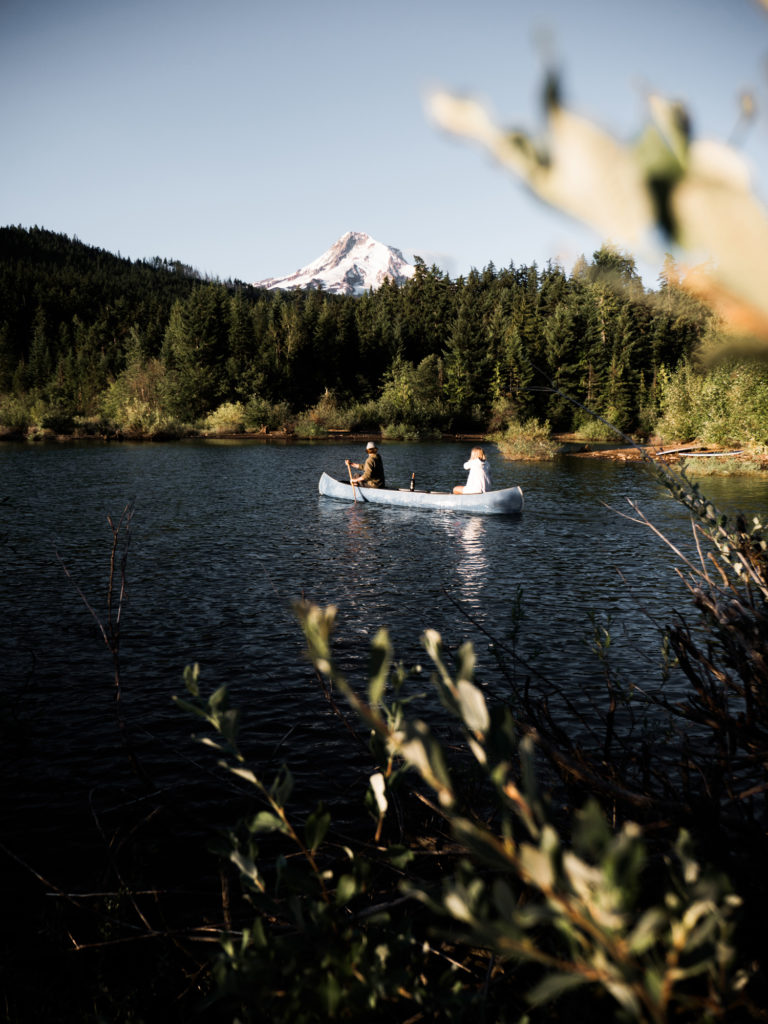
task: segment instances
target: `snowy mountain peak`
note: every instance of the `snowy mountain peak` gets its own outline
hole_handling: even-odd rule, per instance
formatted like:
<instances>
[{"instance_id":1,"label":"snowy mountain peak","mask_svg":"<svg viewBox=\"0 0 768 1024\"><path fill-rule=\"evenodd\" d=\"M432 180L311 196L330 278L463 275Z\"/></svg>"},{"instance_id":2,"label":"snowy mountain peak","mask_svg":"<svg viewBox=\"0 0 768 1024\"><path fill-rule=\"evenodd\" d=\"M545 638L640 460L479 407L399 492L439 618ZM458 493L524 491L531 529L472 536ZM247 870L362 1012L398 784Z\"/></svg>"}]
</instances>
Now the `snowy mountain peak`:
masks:
<instances>
[{"instance_id":1,"label":"snowy mountain peak","mask_svg":"<svg viewBox=\"0 0 768 1024\"><path fill-rule=\"evenodd\" d=\"M376 241L366 234L359 232L347 232L322 255L304 267L285 277L268 279L256 282L254 286L270 289L319 289L335 294L360 295L371 289L376 289L388 278L401 285L416 272L414 266L408 263L400 250Z\"/></svg>"}]
</instances>

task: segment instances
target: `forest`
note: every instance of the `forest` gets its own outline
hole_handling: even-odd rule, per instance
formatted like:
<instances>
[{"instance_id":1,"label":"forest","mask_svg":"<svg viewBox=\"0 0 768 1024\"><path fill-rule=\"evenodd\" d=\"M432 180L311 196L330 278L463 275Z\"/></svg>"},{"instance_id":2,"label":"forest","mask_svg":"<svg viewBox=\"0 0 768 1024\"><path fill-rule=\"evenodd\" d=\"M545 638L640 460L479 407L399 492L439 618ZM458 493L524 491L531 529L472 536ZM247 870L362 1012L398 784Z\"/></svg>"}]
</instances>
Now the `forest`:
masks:
<instances>
[{"instance_id":1,"label":"forest","mask_svg":"<svg viewBox=\"0 0 768 1024\"><path fill-rule=\"evenodd\" d=\"M455 279L417 259L415 276L403 286L389 284L356 298L314 292L265 291L239 281L210 280L185 264L158 257L133 261L41 228L0 228L0 435L35 437L62 434L164 438L195 432L287 431L298 436L321 436L330 429L383 432L388 437L430 437L444 433L505 431L525 423L594 438L604 429L594 415L635 436L665 435L675 440L701 438L716 443L764 444L768 437L768 375L763 365L734 362L716 368L699 366L696 355L718 332L718 322L708 308L680 287L676 264L668 256L656 290L645 288L631 256L607 245L577 262L569 275L557 264L484 268Z\"/></svg>"}]
</instances>

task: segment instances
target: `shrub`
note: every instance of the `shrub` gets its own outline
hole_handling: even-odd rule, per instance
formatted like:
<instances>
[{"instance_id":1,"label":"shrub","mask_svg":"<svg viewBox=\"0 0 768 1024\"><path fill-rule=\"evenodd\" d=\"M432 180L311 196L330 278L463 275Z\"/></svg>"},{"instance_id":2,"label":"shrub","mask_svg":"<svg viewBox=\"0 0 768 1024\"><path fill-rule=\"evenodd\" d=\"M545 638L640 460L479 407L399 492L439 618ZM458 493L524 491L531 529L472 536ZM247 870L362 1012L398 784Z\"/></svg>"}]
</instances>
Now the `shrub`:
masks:
<instances>
[{"instance_id":1,"label":"shrub","mask_svg":"<svg viewBox=\"0 0 768 1024\"><path fill-rule=\"evenodd\" d=\"M599 419L593 417L589 417L578 421L574 428L575 435L581 440L587 442L619 442L623 439L623 435L620 431Z\"/></svg>"},{"instance_id":2,"label":"shrub","mask_svg":"<svg viewBox=\"0 0 768 1024\"><path fill-rule=\"evenodd\" d=\"M240 402L225 402L205 418L203 426L205 430L216 434L235 433L243 433L245 429L246 415L245 406Z\"/></svg>"},{"instance_id":3,"label":"shrub","mask_svg":"<svg viewBox=\"0 0 768 1024\"><path fill-rule=\"evenodd\" d=\"M542 423L535 419L529 419L522 423L515 421L510 424L506 431L491 438L498 446L502 454L507 458L515 460L549 460L559 453L560 446L551 439L550 425L548 421Z\"/></svg>"},{"instance_id":4,"label":"shrub","mask_svg":"<svg viewBox=\"0 0 768 1024\"><path fill-rule=\"evenodd\" d=\"M254 395L245 403L244 418L245 429L252 431L273 431L286 428L291 418L291 410L288 402L272 403L264 398Z\"/></svg>"},{"instance_id":5,"label":"shrub","mask_svg":"<svg viewBox=\"0 0 768 1024\"><path fill-rule=\"evenodd\" d=\"M381 419L378 401L373 400L362 403L353 403L348 409L349 421L349 431L354 432L378 432Z\"/></svg>"},{"instance_id":6,"label":"shrub","mask_svg":"<svg viewBox=\"0 0 768 1024\"><path fill-rule=\"evenodd\" d=\"M350 411L342 406L332 392L327 389L316 405L300 415L294 426L294 431L298 437L318 437L327 436L329 430L349 430L351 421Z\"/></svg>"},{"instance_id":7,"label":"shrub","mask_svg":"<svg viewBox=\"0 0 768 1024\"><path fill-rule=\"evenodd\" d=\"M0 427L5 428L7 433L21 434L25 432L30 421L29 403L12 394L0 395Z\"/></svg>"},{"instance_id":8,"label":"shrub","mask_svg":"<svg viewBox=\"0 0 768 1024\"><path fill-rule=\"evenodd\" d=\"M151 359L146 364L139 360L132 362L109 386L101 396L99 414L119 432L143 436L156 436L177 429L176 422L169 417L166 401L167 373L158 359Z\"/></svg>"},{"instance_id":9,"label":"shrub","mask_svg":"<svg viewBox=\"0 0 768 1024\"><path fill-rule=\"evenodd\" d=\"M414 424L400 423L390 423L381 426L381 435L383 439L388 440L413 441L439 439L441 435L440 431L432 427Z\"/></svg>"},{"instance_id":10,"label":"shrub","mask_svg":"<svg viewBox=\"0 0 768 1024\"><path fill-rule=\"evenodd\" d=\"M656 429L664 441L684 441L699 440L703 443L718 446L749 444L765 444L768 440L768 368L760 362L728 359L706 370L684 363L673 374L665 374L662 380L662 414Z\"/></svg>"}]
</instances>

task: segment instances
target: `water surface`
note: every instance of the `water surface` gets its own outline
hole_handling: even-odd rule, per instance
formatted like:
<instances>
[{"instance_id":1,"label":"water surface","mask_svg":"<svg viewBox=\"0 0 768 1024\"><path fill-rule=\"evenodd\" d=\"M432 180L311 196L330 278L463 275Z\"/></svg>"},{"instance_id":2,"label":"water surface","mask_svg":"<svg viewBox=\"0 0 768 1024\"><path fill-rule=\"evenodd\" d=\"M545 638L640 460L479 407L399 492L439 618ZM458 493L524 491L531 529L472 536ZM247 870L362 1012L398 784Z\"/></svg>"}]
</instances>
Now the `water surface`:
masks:
<instances>
[{"instance_id":1,"label":"water surface","mask_svg":"<svg viewBox=\"0 0 768 1024\"><path fill-rule=\"evenodd\" d=\"M588 717L602 693L602 671L588 647L591 613L610 626L616 669L647 687L659 686L660 638L652 619L662 623L688 601L671 552L653 533L621 516L634 500L661 529L691 550L688 516L654 480L633 464L563 458L550 463L509 463L489 448L494 486L522 485L526 506L521 516L483 517L339 503L317 494L321 471L345 478L344 458L362 459L362 448L351 444L187 441L168 444L0 446L0 532L3 570L0 582L0 636L6 769L16 781L6 811L38 821L46 806L87 819L90 807L118 804L130 777L114 714L114 666L95 619L105 622L112 529L128 504L133 509L120 630L122 713L154 784L218 807L213 757L188 739L195 725L175 708L184 665L198 662L205 690L226 684L244 715L243 744L258 770L268 774L289 762L306 800L342 798L358 784L345 770L363 757L334 714L306 658L292 603L299 598L338 606L337 658L350 680L363 685L369 642L382 626L390 630L398 658L410 665L425 660L419 639L425 626L438 629L450 650L471 639L478 653L478 676L492 701L505 699L505 685L491 650L493 639L510 645L518 627L517 649L537 671L556 680ZM381 447L389 486L406 486L413 471L419 487L444 490L463 480L468 447L457 444L389 444ZM766 512L768 489L760 478L707 479L703 489L726 511Z\"/></svg>"}]
</instances>

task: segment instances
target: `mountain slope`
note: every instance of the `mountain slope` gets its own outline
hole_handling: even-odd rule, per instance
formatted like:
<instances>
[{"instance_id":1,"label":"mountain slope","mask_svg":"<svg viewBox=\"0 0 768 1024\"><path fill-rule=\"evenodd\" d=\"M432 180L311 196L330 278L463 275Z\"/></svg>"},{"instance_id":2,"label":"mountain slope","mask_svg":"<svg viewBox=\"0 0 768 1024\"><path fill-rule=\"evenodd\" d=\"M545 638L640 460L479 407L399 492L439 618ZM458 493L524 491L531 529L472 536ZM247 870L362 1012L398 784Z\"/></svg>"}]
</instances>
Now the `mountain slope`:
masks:
<instances>
[{"instance_id":1,"label":"mountain slope","mask_svg":"<svg viewBox=\"0 0 768 1024\"><path fill-rule=\"evenodd\" d=\"M332 294L360 295L371 289L375 290L388 278L401 285L416 271L399 250L376 241L365 233L348 232L318 258L294 273L285 277L277 277L255 282L256 287L271 289L321 289Z\"/></svg>"}]
</instances>

